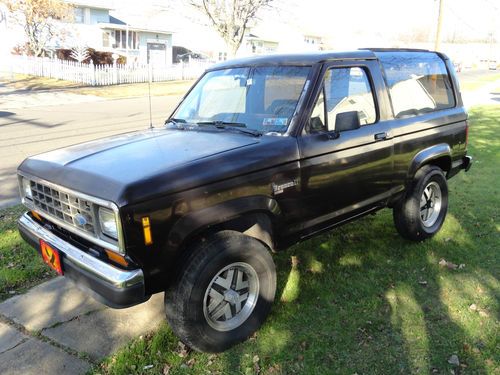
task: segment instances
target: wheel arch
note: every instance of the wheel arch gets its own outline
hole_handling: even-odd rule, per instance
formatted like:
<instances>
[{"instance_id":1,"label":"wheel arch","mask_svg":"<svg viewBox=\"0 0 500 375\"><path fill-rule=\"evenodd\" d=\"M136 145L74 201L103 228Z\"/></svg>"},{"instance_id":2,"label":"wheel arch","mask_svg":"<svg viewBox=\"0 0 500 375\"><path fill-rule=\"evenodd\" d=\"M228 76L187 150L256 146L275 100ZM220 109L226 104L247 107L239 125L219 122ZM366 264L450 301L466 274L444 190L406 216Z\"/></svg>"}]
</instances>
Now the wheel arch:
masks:
<instances>
[{"instance_id":1,"label":"wheel arch","mask_svg":"<svg viewBox=\"0 0 500 375\"><path fill-rule=\"evenodd\" d=\"M269 249L274 250L275 246L274 239L274 228L276 220L281 213L278 203L274 199L264 196L255 196L236 199L189 213L183 217L172 227L167 242L169 247L179 253L184 253L183 249L188 248L190 244L197 240L202 239L215 232L223 230L232 230L240 232L255 238L265 244Z\"/></svg>"},{"instance_id":2,"label":"wheel arch","mask_svg":"<svg viewBox=\"0 0 500 375\"><path fill-rule=\"evenodd\" d=\"M442 169L446 173L451 170L451 149L449 145L445 143L441 143L424 149L417 153L411 162L407 177L409 181L414 178L417 171L421 168L426 165L435 165Z\"/></svg>"}]
</instances>

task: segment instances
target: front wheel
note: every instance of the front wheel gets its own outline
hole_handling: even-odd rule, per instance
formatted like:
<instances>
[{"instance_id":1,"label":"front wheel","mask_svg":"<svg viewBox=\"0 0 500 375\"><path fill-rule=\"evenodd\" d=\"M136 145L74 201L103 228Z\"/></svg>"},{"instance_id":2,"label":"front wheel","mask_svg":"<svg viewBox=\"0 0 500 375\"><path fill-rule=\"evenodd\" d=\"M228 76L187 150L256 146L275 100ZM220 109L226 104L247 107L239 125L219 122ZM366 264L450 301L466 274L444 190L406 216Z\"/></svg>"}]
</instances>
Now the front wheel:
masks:
<instances>
[{"instance_id":1,"label":"front wheel","mask_svg":"<svg viewBox=\"0 0 500 375\"><path fill-rule=\"evenodd\" d=\"M448 205L448 191L446 179L441 169L436 166L427 165L418 170L406 193L405 197L394 207L393 216L396 228L401 235L406 238L415 241L420 241L430 237L437 233L444 222L446 216Z\"/></svg>"},{"instance_id":2,"label":"front wheel","mask_svg":"<svg viewBox=\"0 0 500 375\"><path fill-rule=\"evenodd\" d=\"M175 334L186 344L196 350L204 352L221 352L246 339L258 329L267 316L274 300L276 285L276 273L273 260L266 246L254 238L232 231L223 231L215 234L192 249L175 283L165 294L165 303L167 319Z\"/></svg>"}]
</instances>

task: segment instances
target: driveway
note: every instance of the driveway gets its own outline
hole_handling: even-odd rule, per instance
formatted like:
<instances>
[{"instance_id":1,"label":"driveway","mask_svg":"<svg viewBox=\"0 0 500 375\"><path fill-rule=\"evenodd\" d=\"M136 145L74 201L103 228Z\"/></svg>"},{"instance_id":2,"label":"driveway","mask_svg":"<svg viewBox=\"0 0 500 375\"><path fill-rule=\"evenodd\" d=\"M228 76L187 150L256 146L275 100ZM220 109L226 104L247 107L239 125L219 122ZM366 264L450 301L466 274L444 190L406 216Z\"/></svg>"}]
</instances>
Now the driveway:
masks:
<instances>
[{"instance_id":1,"label":"driveway","mask_svg":"<svg viewBox=\"0 0 500 375\"><path fill-rule=\"evenodd\" d=\"M0 179L0 207L9 205L18 201L18 192L16 174L17 167L26 157L54 149L98 138L130 131L145 129L149 126L149 107L147 98L137 98L113 100L104 100L100 98L89 98L83 95L72 94L71 100L60 99L65 96L60 93L54 94L49 93L27 94L0 94ZM178 96L152 97L153 121L154 126L160 126L180 99ZM24 99L24 108L20 101L10 102L4 98L13 95L20 95L25 97L35 95L37 98ZM78 103L76 97L80 97Z\"/></svg>"}]
</instances>

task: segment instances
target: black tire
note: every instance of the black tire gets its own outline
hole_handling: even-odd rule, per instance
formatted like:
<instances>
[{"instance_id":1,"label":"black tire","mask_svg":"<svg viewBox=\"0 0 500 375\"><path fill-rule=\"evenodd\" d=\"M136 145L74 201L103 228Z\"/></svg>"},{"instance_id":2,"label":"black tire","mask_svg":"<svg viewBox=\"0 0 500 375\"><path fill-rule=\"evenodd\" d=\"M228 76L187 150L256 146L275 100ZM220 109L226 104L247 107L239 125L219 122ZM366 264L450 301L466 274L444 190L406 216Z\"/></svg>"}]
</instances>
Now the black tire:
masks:
<instances>
[{"instance_id":1,"label":"black tire","mask_svg":"<svg viewBox=\"0 0 500 375\"><path fill-rule=\"evenodd\" d=\"M190 255L183 264L176 281L165 293L165 306L167 319L174 332L180 339L184 343L195 350L203 352L221 352L245 340L257 330L265 320L273 304L276 288L276 272L274 263L267 247L258 240L235 231L221 231L209 237L206 241L196 244L193 248L189 249ZM248 303L250 297L244 302L240 302L241 313L245 311L246 303L254 307L246 310L250 315L241 322L239 326L225 331L213 328L214 320L206 316L210 299L208 291L212 291L210 287L219 287L214 281L217 275L223 275L229 280L230 276L227 272L234 271L236 277L231 277L232 283L229 293L237 289L236 280L239 271L232 267L227 270L225 274L219 272L229 265L243 265L248 272L255 271L254 276L246 279L248 285L255 285L255 280L258 280L258 291L252 294L249 287L247 291L249 296L254 295L253 303ZM231 305L230 309L234 314L233 319L238 316L235 305ZM219 318L225 320L219 324L229 324L226 315ZM218 307L231 304L224 299ZM241 294L245 294L246 289L241 289Z\"/></svg>"},{"instance_id":2,"label":"black tire","mask_svg":"<svg viewBox=\"0 0 500 375\"><path fill-rule=\"evenodd\" d=\"M444 222L446 216L448 205L448 193L447 182L442 170L438 166L426 165L419 169L415 175L413 180L408 187L405 195L395 206L393 210L393 216L395 225L397 230L401 236L407 239L415 241L421 241L431 237L438 232ZM425 189L430 186L433 188L439 187L441 196L439 213L434 219L427 222L421 216L422 209L421 202Z\"/></svg>"}]
</instances>

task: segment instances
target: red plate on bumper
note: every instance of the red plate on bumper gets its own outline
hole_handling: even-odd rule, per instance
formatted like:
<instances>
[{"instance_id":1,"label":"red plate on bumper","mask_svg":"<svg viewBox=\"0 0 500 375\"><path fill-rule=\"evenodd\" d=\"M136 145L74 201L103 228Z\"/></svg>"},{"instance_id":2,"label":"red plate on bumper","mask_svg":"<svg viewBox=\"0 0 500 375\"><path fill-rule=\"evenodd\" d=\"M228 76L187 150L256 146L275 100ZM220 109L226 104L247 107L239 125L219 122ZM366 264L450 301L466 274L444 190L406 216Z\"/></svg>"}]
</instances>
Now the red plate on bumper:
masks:
<instances>
[{"instance_id":1,"label":"red plate on bumper","mask_svg":"<svg viewBox=\"0 0 500 375\"><path fill-rule=\"evenodd\" d=\"M60 275L63 275L63 273L60 259L59 252L55 249L42 240L40 240L40 246L42 255L44 262L50 266L53 269Z\"/></svg>"}]
</instances>

